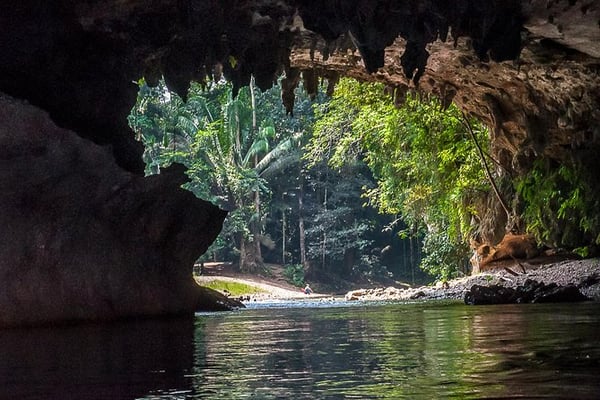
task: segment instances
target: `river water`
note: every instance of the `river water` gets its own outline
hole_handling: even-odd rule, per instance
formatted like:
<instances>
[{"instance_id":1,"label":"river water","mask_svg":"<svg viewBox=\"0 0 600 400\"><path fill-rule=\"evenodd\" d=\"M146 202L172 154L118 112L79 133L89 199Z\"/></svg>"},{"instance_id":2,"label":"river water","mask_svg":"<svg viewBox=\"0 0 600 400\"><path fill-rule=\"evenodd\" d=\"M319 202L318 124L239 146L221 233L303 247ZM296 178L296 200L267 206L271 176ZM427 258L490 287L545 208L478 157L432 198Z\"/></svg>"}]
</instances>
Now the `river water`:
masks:
<instances>
[{"instance_id":1,"label":"river water","mask_svg":"<svg viewBox=\"0 0 600 400\"><path fill-rule=\"evenodd\" d=\"M228 313L199 314L194 318L20 330L0 330L0 399L493 399L600 399L600 303L490 306L467 306L457 303L365 304L337 302L298 302L254 305L247 309Z\"/></svg>"}]
</instances>

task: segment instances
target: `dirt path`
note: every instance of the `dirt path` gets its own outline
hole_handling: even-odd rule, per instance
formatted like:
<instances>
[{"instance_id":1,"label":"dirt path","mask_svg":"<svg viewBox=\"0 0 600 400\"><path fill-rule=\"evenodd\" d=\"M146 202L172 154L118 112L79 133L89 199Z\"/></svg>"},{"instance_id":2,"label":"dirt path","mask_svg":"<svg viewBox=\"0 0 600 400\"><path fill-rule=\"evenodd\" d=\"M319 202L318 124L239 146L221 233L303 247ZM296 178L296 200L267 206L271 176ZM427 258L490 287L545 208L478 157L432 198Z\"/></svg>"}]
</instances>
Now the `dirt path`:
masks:
<instances>
[{"instance_id":1,"label":"dirt path","mask_svg":"<svg viewBox=\"0 0 600 400\"><path fill-rule=\"evenodd\" d=\"M328 297L330 295L315 293L311 295L306 295L301 288L293 286L286 281L283 275L283 270L280 266L274 265L268 265L269 273L268 277L259 275L243 274L236 271L229 263L205 263L202 274L195 277L200 285L214 280L218 280L241 283L248 285L253 286L265 291L265 293L251 295L251 300L275 300Z\"/></svg>"}]
</instances>

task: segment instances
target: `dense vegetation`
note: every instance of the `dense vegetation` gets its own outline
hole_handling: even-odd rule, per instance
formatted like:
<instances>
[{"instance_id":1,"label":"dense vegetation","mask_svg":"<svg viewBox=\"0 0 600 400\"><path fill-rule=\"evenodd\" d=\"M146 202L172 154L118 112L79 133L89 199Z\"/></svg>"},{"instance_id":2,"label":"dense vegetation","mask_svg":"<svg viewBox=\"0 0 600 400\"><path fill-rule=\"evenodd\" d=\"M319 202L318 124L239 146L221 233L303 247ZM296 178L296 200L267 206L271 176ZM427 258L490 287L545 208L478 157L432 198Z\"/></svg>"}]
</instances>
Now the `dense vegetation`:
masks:
<instances>
[{"instance_id":1,"label":"dense vegetation","mask_svg":"<svg viewBox=\"0 0 600 400\"><path fill-rule=\"evenodd\" d=\"M527 229L542 243L555 248L567 248L584 257L596 254L600 243L600 215L597 211L600 207L600 190L594 183L597 169L587 170L582 166L598 164L598 160L584 162L580 159L571 159L560 164L543 156L537 160L527 175L515 180L515 187L524 205L522 215L527 225ZM597 154L591 157L597 158Z\"/></svg>"},{"instance_id":2,"label":"dense vegetation","mask_svg":"<svg viewBox=\"0 0 600 400\"><path fill-rule=\"evenodd\" d=\"M314 135L307 151L307 158L314 160L328 158L332 166L339 167L355 159L364 160L374 174L377 185L364 191L364 197L382 213L397 215L408 227L401 233L422 238L424 255L420 266L438 278L446 279L454 275L468 257L467 239L472 228L471 221L475 213L474 203L482 196L486 196L489 188L470 133L474 133L478 142L486 145L488 141L487 131L473 121L467 121L453 104L445 111L435 98L421 98L409 95L401 107L397 107L390 96L383 96L383 86L360 84L350 80L341 80L331 101L320 106Z\"/></svg>"},{"instance_id":3,"label":"dense vegetation","mask_svg":"<svg viewBox=\"0 0 600 400\"><path fill-rule=\"evenodd\" d=\"M141 81L138 101L130 116L130 123L139 139L146 145L145 159L148 174L158 173L161 168L174 162L186 164L190 180L187 189L229 211L223 232L203 259L236 261L243 270L260 272L265 262L287 265L292 281L303 282L297 273L299 264L307 277L322 279L328 276L376 275L388 276L391 271L397 276L415 281L424 277L415 267L419 261L420 246L415 236L403 241L397 234L405 226L398 224L384 230L396 218L380 214L373 208L364 206L363 190L376 187L372 173L360 158L332 169L325 160L313 160L309 169L303 159L303 147L309 142L315 122L314 106L328 102L322 94L310 100L302 90L298 90L293 116L287 115L281 105L281 93L278 87L262 93L252 85L241 89L237 97L232 97L231 86L225 83L211 83L206 89L193 84L186 103L165 88L164 83L152 89Z\"/></svg>"},{"instance_id":4,"label":"dense vegetation","mask_svg":"<svg viewBox=\"0 0 600 400\"><path fill-rule=\"evenodd\" d=\"M408 94L401 105L379 84L362 84L345 78L338 83L331 98L320 94L311 100L299 89L293 116L286 115L281 103L279 86L262 93L252 82L233 97L231 85L223 82L192 85L186 103L166 89L164 82L152 89L141 80L138 102L130 115L130 124L146 147L147 174L158 173L161 168L174 162L186 164L190 181L186 188L230 212L221 235L203 259L236 262L243 271L261 272L266 262L286 265L287 278L301 285L305 278L387 276L414 281L422 276L415 269L416 264L436 279L446 279L468 271L469 238L476 233L494 189L509 218L519 217L542 244L577 247L582 254L589 252L589 245L599 241L597 215L590 210L598 209L584 175L576 166L559 166L541 158L527 175L510 180L488 155L489 136L486 128L462 115L454 105L444 108L437 99ZM500 192L494 181L504 178ZM508 207L501 199L504 195L512 201Z\"/></svg>"}]
</instances>

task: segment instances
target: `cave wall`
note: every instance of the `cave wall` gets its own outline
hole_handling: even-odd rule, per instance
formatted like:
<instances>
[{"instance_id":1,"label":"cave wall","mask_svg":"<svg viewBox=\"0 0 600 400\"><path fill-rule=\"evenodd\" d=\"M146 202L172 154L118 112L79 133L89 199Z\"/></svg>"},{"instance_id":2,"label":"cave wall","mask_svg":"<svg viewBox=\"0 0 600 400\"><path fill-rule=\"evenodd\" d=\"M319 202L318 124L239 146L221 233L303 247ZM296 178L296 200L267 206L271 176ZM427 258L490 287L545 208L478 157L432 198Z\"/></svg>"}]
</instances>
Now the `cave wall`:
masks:
<instances>
[{"instance_id":1,"label":"cave wall","mask_svg":"<svg viewBox=\"0 0 600 400\"><path fill-rule=\"evenodd\" d=\"M95 0L24 0L17 3L0 3L0 139L1 185L0 326L70 320L118 318L123 316L189 312L202 304L202 295L191 279L192 264L219 232L224 213L178 188L186 177L178 166L153 177L143 178L142 148L128 127L126 118L135 100L139 77L154 85L162 75L170 88L184 97L191 80L227 78L238 88L255 76L258 87L269 88L284 71L284 102L289 108L293 101L293 90L302 74L310 91L324 75L334 81L338 75L381 81L393 88L399 103L408 90L437 94L446 102L454 101L466 112L491 125L494 154L508 171L523 171L542 153L560 160L582 153L593 154L598 151L600 1L562 0L442 0L394 1L343 0L327 2L308 0Z\"/></svg>"},{"instance_id":2,"label":"cave wall","mask_svg":"<svg viewBox=\"0 0 600 400\"><path fill-rule=\"evenodd\" d=\"M182 167L173 166L160 175L144 178L123 170L117 165L109 148L97 145L65 129L57 127L45 111L3 94L0 98L0 186L0 224L1 230L0 257L0 327L61 321L111 319L144 315L158 315L188 313L202 307L201 294L191 275L191 267L198 256L203 253L220 230L226 213L194 197L191 193L180 188L186 177Z\"/></svg>"}]
</instances>

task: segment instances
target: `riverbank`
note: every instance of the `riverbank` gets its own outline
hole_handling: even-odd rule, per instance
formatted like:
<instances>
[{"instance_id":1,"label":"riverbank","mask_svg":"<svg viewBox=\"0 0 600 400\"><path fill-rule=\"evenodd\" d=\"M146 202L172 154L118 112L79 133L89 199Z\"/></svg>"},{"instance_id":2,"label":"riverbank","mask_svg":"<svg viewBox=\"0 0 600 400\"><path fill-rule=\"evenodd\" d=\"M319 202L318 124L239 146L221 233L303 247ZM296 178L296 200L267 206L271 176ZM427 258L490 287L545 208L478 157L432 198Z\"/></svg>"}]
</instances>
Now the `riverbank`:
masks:
<instances>
[{"instance_id":1,"label":"riverbank","mask_svg":"<svg viewBox=\"0 0 600 400\"><path fill-rule=\"evenodd\" d=\"M202 274L195 276L197 282L201 285L206 285L211 282L216 281L232 282L244 284L257 289L252 292L231 296L245 302L285 300L289 300L323 298L331 297L331 294L314 292L309 295L304 293L303 288L292 285L288 283L283 275L283 269L279 266L271 265L269 269L269 276L246 274L238 272L228 263L205 263Z\"/></svg>"},{"instance_id":2,"label":"riverbank","mask_svg":"<svg viewBox=\"0 0 600 400\"><path fill-rule=\"evenodd\" d=\"M591 300L600 301L600 258L580 260L567 260L534 266L527 264L518 265L505 268L501 267L491 271L450 281L445 284L404 289L399 289L392 287L372 289L360 289L351 291L346 294L346 300L373 301L448 299L463 299L466 292L471 290L476 285L487 287L500 287L513 289L524 286L528 280L539 282L547 285L554 284L561 286L573 285L578 288L580 292Z\"/></svg>"},{"instance_id":3,"label":"riverbank","mask_svg":"<svg viewBox=\"0 0 600 400\"><path fill-rule=\"evenodd\" d=\"M548 285L553 284L560 286L575 285L586 297L600 302L600 258L580 260L565 260L534 265L524 263L520 265L500 266L493 270L472 276L452 280L444 284L407 288L401 285L375 288L362 288L349 291L344 298L349 301L395 301L449 299L463 300L466 292L476 285L490 287L495 285L507 288L514 288L524 285L528 279ZM243 283L259 289L255 292L236 296L246 302L261 301L288 300L340 297L330 293L315 293L307 295L299 288L287 283L279 270L274 268L271 276L267 277L238 273L227 265L219 262L205 265L204 274L195 277L200 285L217 279L225 281Z\"/></svg>"}]
</instances>

